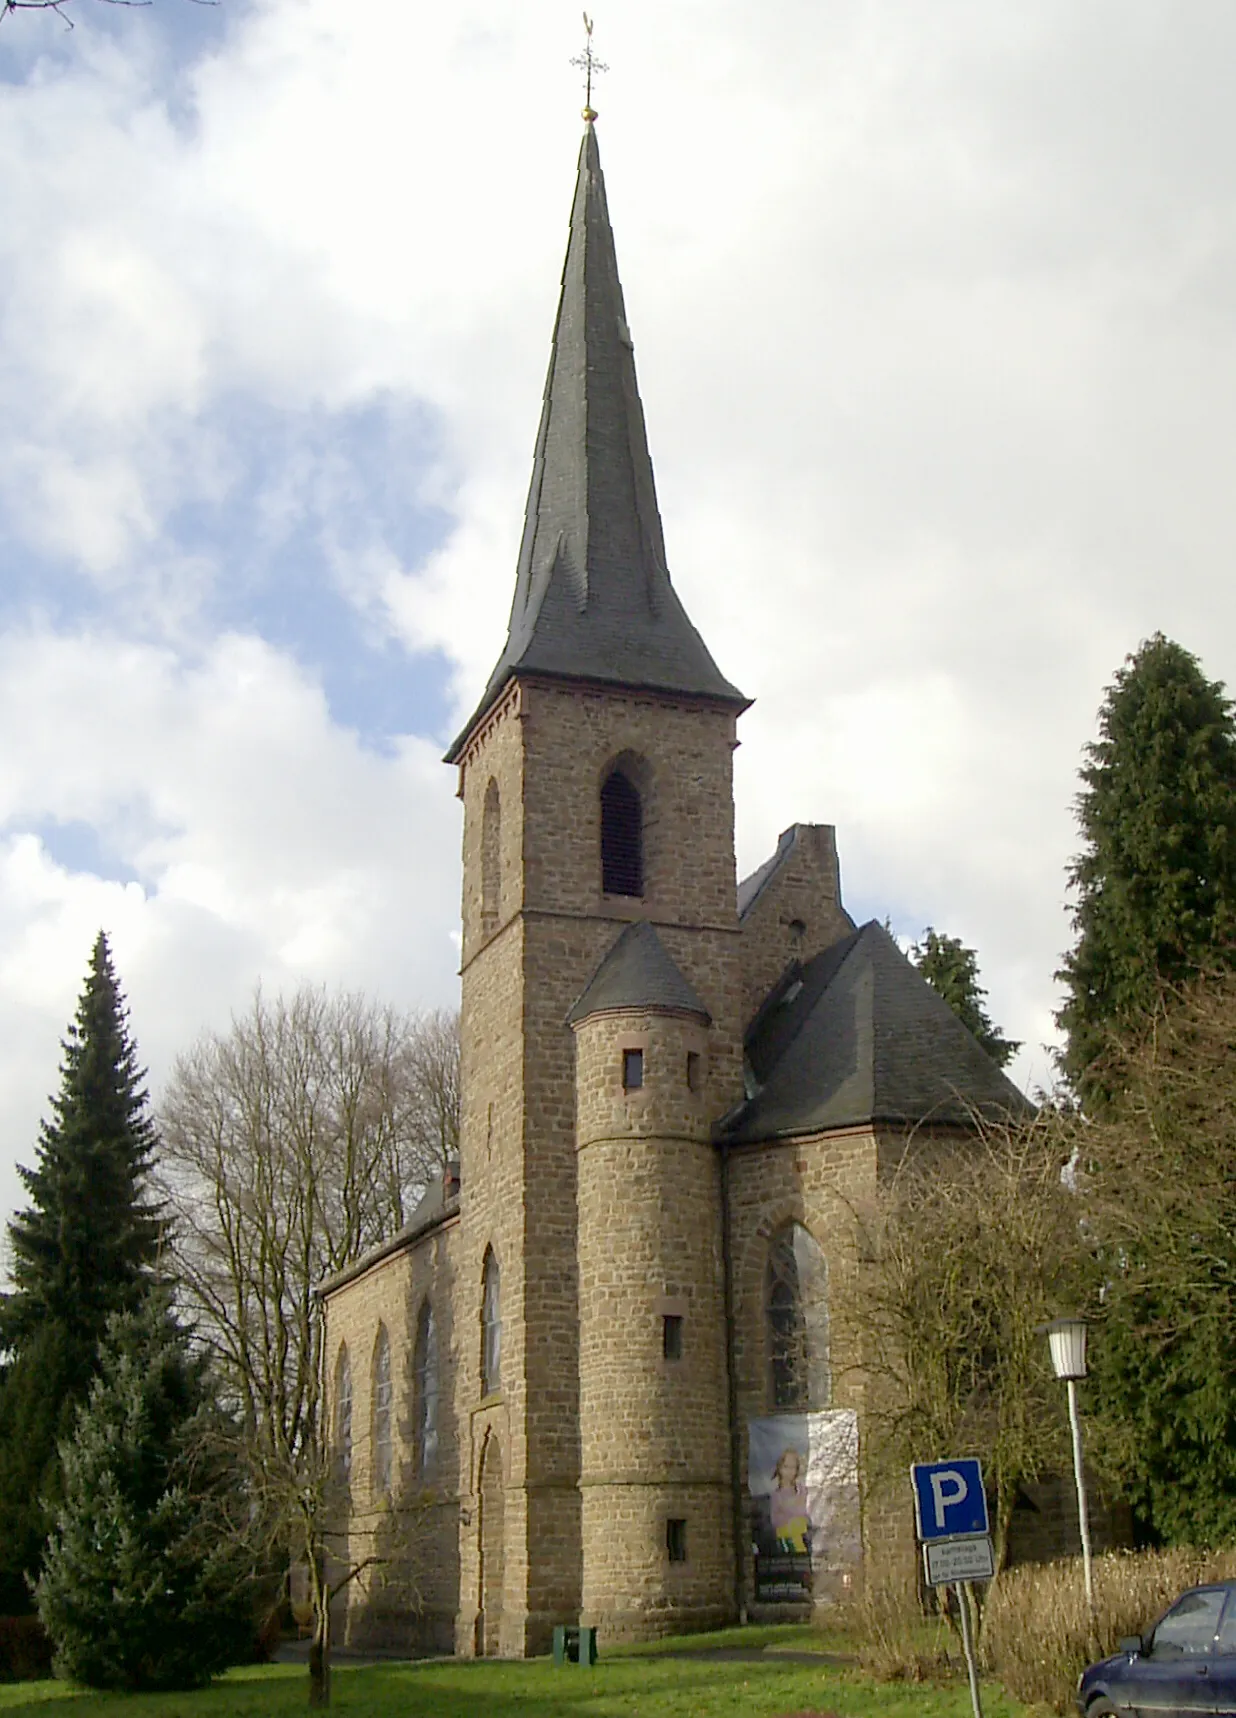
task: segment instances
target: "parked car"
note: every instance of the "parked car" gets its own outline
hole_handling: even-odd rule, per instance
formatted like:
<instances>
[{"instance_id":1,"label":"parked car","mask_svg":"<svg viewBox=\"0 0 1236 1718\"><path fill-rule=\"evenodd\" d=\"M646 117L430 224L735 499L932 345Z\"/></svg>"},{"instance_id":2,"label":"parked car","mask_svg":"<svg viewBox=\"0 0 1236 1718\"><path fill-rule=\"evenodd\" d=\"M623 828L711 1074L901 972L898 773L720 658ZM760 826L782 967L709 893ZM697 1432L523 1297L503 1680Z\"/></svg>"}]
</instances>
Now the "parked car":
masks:
<instances>
[{"instance_id":1,"label":"parked car","mask_svg":"<svg viewBox=\"0 0 1236 1718\"><path fill-rule=\"evenodd\" d=\"M1221 1714L1236 1718L1236 1582L1201 1585L1183 1594L1144 1635L1122 1640L1117 1653L1087 1668L1078 1681L1077 1705L1086 1718L1157 1718L1164 1714Z\"/></svg>"}]
</instances>

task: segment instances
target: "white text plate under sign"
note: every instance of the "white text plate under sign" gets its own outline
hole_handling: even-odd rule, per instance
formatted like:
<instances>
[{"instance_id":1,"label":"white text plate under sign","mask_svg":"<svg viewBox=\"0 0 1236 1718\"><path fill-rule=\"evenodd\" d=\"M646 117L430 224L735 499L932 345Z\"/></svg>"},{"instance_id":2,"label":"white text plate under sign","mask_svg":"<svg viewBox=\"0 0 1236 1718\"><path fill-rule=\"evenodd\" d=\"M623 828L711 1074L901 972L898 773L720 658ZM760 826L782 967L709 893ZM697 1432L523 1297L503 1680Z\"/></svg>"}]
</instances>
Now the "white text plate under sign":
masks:
<instances>
[{"instance_id":1,"label":"white text plate under sign","mask_svg":"<svg viewBox=\"0 0 1236 1718\"><path fill-rule=\"evenodd\" d=\"M927 1581L931 1586L970 1580L991 1580L994 1576L994 1557L991 1539L987 1536L928 1542L924 1547Z\"/></svg>"}]
</instances>

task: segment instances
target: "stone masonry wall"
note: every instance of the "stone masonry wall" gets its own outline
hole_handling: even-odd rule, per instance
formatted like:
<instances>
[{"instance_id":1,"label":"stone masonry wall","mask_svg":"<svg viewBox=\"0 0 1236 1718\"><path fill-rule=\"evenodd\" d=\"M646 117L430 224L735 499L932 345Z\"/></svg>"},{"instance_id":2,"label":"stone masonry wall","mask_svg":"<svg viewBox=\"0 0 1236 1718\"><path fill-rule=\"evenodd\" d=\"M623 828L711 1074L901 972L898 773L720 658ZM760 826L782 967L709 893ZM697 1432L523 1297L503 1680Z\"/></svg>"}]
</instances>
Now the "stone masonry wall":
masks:
<instances>
[{"instance_id":1,"label":"stone masonry wall","mask_svg":"<svg viewBox=\"0 0 1236 1718\"><path fill-rule=\"evenodd\" d=\"M497 1634L504 1654L544 1650L554 1623L579 1614L583 1563L580 1491L575 1045L565 1015L625 923L638 916L651 919L714 1015L704 1101L711 1121L739 1097L741 990L734 882L732 784L733 712L666 699L528 681L509 692L466 750L459 773L464 804L464 912L461 1322L476 1319L477 1339L461 1347L458 1412L465 1434L459 1650L475 1650L480 1577L478 1463L485 1435L501 1439L505 1488L503 1619ZM647 889L642 901L608 897L601 892L599 789L619 758L630 767L644 794ZM496 1236L502 1251L504 1365L500 1400L479 1401L479 1283L484 1248ZM501 800L500 902L493 921L482 916L484 802L492 779Z\"/></svg>"},{"instance_id":2,"label":"stone masonry wall","mask_svg":"<svg viewBox=\"0 0 1236 1718\"><path fill-rule=\"evenodd\" d=\"M861 1246L856 1214L871 1202L878 1171L879 1149L872 1130L865 1128L835 1134L733 1149L728 1161L732 1259L735 1373L742 1476L747 1476L747 1422L773 1413L765 1283L770 1240L787 1222L803 1223L823 1251L828 1266L832 1387L831 1407L851 1407L859 1413L861 1478L863 1416L869 1387L863 1373L862 1336L851 1310L861 1305ZM902 1567L913 1577L913 1526L907 1489L903 1508L864 1496L863 1540L865 1570ZM756 1612L748 1533L743 1546L743 1587L749 1609ZM835 1591L816 1592L817 1604L837 1599L861 1573L855 1569L849 1584L842 1573Z\"/></svg>"},{"instance_id":3,"label":"stone masonry wall","mask_svg":"<svg viewBox=\"0 0 1236 1718\"><path fill-rule=\"evenodd\" d=\"M576 1028L580 1303L580 1409L584 1568L583 1613L605 1640L644 1638L685 1628L714 1626L735 1614L723 1270L717 1154L712 1147L704 1081L693 1091L687 1077L687 1054L698 1054L703 1077L710 1033L697 1019L625 1011L593 1016ZM623 1089L623 1051L643 1052L643 1086ZM664 1355L664 1318L681 1317L682 1357ZM671 1518L685 1523L685 1559L670 1560L667 1525Z\"/></svg>"},{"instance_id":4,"label":"stone masonry wall","mask_svg":"<svg viewBox=\"0 0 1236 1718\"><path fill-rule=\"evenodd\" d=\"M450 1651L458 1603L458 1429L453 1410L453 1377L459 1355L453 1319L459 1220L449 1217L442 1225L327 1295L325 1306L327 1421L335 1437L338 1423L334 1397L340 1348L347 1343L352 1379L352 1460L349 1490L351 1533L345 1554L354 1559L374 1554L381 1560L340 1595L338 1621L349 1646L393 1646L429 1652ZM414 1453L415 1395L413 1348L417 1321L426 1298L431 1302L435 1321L439 1371L436 1456L426 1472L419 1473ZM380 1325L385 1325L391 1351L393 1464L390 1496L379 1493L373 1471L373 1359Z\"/></svg>"}]
</instances>

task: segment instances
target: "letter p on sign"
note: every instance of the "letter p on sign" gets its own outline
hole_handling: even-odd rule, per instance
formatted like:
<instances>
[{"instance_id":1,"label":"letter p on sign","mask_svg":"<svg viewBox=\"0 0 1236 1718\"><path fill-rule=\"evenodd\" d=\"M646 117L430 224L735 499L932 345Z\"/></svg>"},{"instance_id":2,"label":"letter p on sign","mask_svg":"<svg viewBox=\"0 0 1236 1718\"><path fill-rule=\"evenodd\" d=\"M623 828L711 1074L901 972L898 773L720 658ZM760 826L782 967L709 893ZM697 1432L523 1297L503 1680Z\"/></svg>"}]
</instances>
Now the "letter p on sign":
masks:
<instances>
[{"instance_id":1,"label":"letter p on sign","mask_svg":"<svg viewBox=\"0 0 1236 1718\"><path fill-rule=\"evenodd\" d=\"M934 1506L934 1519L936 1531L947 1531L946 1508L963 1502L969 1490L965 1477L956 1469L941 1469L931 1472L929 1477Z\"/></svg>"},{"instance_id":2,"label":"letter p on sign","mask_svg":"<svg viewBox=\"0 0 1236 1718\"><path fill-rule=\"evenodd\" d=\"M923 1541L988 1532L988 1518L980 1464L975 1458L960 1458L956 1460L914 1465L911 1472L915 1496L918 1537Z\"/></svg>"}]
</instances>

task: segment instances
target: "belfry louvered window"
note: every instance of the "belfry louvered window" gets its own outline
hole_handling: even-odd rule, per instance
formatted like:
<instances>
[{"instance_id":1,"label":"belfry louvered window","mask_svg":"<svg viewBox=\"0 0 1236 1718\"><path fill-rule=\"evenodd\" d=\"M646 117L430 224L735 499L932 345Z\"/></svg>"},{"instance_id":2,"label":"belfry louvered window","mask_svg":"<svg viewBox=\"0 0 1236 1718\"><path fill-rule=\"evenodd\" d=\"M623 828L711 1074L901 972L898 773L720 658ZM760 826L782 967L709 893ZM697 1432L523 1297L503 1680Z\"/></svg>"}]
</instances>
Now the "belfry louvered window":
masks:
<instances>
[{"instance_id":1,"label":"belfry louvered window","mask_svg":"<svg viewBox=\"0 0 1236 1718\"><path fill-rule=\"evenodd\" d=\"M610 895L641 897L644 891L643 818L640 794L622 770L614 770L601 787L601 839L603 892Z\"/></svg>"}]
</instances>

